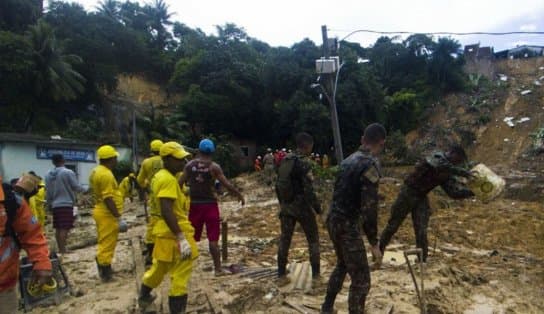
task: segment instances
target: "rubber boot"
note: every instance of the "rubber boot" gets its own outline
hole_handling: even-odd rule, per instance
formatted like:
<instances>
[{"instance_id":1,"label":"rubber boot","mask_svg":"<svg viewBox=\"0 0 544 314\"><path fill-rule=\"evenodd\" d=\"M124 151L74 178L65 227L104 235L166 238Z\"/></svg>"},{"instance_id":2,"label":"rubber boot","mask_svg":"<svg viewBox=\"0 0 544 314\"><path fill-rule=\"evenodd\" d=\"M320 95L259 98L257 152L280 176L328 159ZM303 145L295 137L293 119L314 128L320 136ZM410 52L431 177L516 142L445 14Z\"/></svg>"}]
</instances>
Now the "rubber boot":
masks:
<instances>
[{"instance_id":1,"label":"rubber boot","mask_svg":"<svg viewBox=\"0 0 544 314\"><path fill-rule=\"evenodd\" d=\"M152 295L151 294L152 288L149 287L143 284L142 284L140 289L140 293L138 299L138 305L141 310L145 310L146 308L152 304L155 299L156 298Z\"/></svg>"},{"instance_id":2,"label":"rubber boot","mask_svg":"<svg viewBox=\"0 0 544 314\"><path fill-rule=\"evenodd\" d=\"M111 266L112 265L99 265L100 268L102 268L102 275L101 277L102 281L107 282L109 282L113 280L113 272Z\"/></svg>"},{"instance_id":3,"label":"rubber boot","mask_svg":"<svg viewBox=\"0 0 544 314\"><path fill-rule=\"evenodd\" d=\"M182 295L184 296L170 296L169 299L169 303L170 313L173 314L184 314L186 311L186 309L188 297L187 295Z\"/></svg>"}]
</instances>

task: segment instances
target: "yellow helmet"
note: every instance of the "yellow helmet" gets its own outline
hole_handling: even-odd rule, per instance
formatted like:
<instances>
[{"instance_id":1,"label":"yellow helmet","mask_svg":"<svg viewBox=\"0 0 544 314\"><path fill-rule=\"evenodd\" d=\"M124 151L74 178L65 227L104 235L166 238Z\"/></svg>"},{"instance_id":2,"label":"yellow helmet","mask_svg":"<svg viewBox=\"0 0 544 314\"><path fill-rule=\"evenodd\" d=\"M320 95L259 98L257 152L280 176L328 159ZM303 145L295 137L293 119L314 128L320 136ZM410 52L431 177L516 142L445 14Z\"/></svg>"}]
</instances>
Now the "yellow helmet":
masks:
<instances>
[{"instance_id":1,"label":"yellow helmet","mask_svg":"<svg viewBox=\"0 0 544 314\"><path fill-rule=\"evenodd\" d=\"M160 155L161 157L172 156L177 159L183 159L191 155L184 149L182 145L176 142L173 141L165 143L161 148L160 151Z\"/></svg>"},{"instance_id":2,"label":"yellow helmet","mask_svg":"<svg viewBox=\"0 0 544 314\"><path fill-rule=\"evenodd\" d=\"M99 148L98 147L97 153L98 159L107 159L120 156L119 155L119 154L115 149L115 148L109 145L104 145Z\"/></svg>"},{"instance_id":3,"label":"yellow helmet","mask_svg":"<svg viewBox=\"0 0 544 314\"><path fill-rule=\"evenodd\" d=\"M163 144L162 140L156 139L150 142L150 150L153 152L159 152L161 147Z\"/></svg>"}]
</instances>

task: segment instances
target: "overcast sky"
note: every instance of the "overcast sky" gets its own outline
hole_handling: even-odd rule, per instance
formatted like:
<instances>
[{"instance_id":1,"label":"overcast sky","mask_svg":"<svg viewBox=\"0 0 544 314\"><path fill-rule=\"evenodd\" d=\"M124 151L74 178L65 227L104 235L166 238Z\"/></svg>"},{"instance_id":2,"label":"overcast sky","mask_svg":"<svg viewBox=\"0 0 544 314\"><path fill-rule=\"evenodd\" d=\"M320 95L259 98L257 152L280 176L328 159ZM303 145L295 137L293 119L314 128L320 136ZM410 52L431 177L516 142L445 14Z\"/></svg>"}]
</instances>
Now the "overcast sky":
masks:
<instances>
[{"instance_id":1,"label":"overcast sky","mask_svg":"<svg viewBox=\"0 0 544 314\"><path fill-rule=\"evenodd\" d=\"M454 1L440 0L413 1L393 0L366 1L362 0L311 1L303 0L278 0L270 1L248 0L166 0L172 12L176 12L173 19L194 28L199 28L208 33L215 33L215 26L231 22L245 29L250 36L266 42L273 46L289 46L307 37L321 45L321 25L326 24L329 29L329 37L343 37L351 31L358 29L370 29L382 31L399 31L432 32L440 31L463 32L482 31L486 32L507 31L544 31L544 0L458 0ZM483 45L493 45L496 51L522 44L544 45L544 35L498 37L494 36L464 37L455 37L465 44L479 42ZM377 35L355 34L348 41L360 42L364 46L370 46L376 39ZM95 10L99 0L76 0L90 10ZM153 2L149 0L140 3Z\"/></svg>"}]
</instances>

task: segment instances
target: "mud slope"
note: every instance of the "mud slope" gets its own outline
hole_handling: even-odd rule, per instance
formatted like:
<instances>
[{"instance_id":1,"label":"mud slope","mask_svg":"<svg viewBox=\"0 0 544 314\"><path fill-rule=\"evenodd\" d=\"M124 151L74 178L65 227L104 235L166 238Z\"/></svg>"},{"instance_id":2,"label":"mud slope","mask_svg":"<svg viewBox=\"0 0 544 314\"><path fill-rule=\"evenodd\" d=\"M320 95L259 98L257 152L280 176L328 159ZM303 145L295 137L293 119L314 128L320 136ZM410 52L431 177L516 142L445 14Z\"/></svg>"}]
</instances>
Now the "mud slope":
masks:
<instances>
[{"instance_id":1,"label":"mud slope","mask_svg":"<svg viewBox=\"0 0 544 314\"><path fill-rule=\"evenodd\" d=\"M431 199L435 211L431 219L429 234L431 256L425 268L425 292L429 313L544 313L544 232L544 214L540 203L511 201L502 199L486 204L471 200L460 202L449 200L440 193L433 193ZM320 225L323 273L323 280L312 282L307 264L308 256L305 238L298 228L292 243L290 257L292 282L280 287L274 275L279 227L277 215L278 205L271 188L263 184L263 179L255 175L244 175L234 180L243 190L249 202L242 208L229 196L222 200L223 217L229 228L229 259L225 264L226 270L237 273L224 277L214 278L206 241L200 243L201 255L195 263L195 268L190 286L189 313L317 313L325 293L327 279L336 260L326 230ZM136 305L138 270L141 259L133 249L134 243L144 232L143 219L136 217L144 211L141 205L130 205L126 215L132 227L119 242L113 267L116 272L116 282L104 284L98 280L94 260L94 224L89 216L82 217L72 245L78 248L65 259L64 263L77 296L66 296L61 305L37 308L34 313L137 313ZM367 299L368 313L419 313L417 298L402 252L414 244L411 222L408 218L394 239L386 255L383 269L372 272L372 289ZM380 230L385 225L390 207L399 188L399 178L386 178L380 190L386 198L380 208ZM167 313L167 282L158 289L155 309L160 313ZM347 313L349 277L337 301L338 313ZM323 190L331 189L330 182L324 182L319 188Z\"/></svg>"}]
</instances>

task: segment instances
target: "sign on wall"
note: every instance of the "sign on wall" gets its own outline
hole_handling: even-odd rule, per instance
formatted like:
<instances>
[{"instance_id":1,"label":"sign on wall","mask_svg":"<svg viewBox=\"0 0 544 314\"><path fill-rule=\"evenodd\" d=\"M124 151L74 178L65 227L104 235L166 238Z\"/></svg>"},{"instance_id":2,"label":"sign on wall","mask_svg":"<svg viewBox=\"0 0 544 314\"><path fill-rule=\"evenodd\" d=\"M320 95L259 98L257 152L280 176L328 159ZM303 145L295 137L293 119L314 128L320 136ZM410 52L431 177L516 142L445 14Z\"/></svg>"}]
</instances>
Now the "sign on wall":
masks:
<instances>
[{"instance_id":1,"label":"sign on wall","mask_svg":"<svg viewBox=\"0 0 544 314\"><path fill-rule=\"evenodd\" d=\"M76 149L56 148L48 147L44 147L38 146L36 153L38 159L51 159L54 154L62 154L65 160L70 161L95 162L95 152L92 150Z\"/></svg>"}]
</instances>

